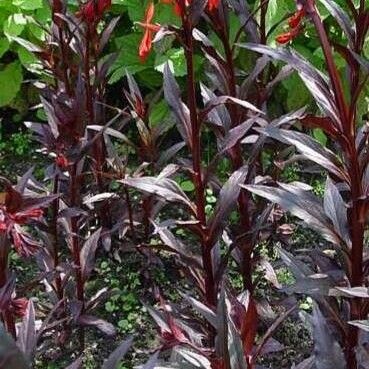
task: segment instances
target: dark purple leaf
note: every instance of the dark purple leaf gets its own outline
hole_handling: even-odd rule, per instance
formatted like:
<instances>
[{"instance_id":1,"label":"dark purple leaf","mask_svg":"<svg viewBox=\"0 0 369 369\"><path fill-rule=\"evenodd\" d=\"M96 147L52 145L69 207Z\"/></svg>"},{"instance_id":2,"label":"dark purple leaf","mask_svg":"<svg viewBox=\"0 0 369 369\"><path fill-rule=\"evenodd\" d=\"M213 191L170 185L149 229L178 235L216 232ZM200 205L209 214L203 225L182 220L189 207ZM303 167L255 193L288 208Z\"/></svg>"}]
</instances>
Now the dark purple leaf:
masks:
<instances>
[{"instance_id":1,"label":"dark purple leaf","mask_svg":"<svg viewBox=\"0 0 369 369\"><path fill-rule=\"evenodd\" d=\"M100 228L92 234L85 242L80 252L81 268L82 275L84 280L86 281L94 267L95 261L95 254L98 246L101 233L101 228Z\"/></svg>"},{"instance_id":2,"label":"dark purple leaf","mask_svg":"<svg viewBox=\"0 0 369 369\"><path fill-rule=\"evenodd\" d=\"M64 369L78 369L82 368L83 360L83 359L84 358L80 357L71 364L67 367Z\"/></svg>"},{"instance_id":3,"label":"dark purple leaf","mask_svg":"<svg viewBox=\"0 0 369 369\"><path fill-rule=\"evenodd\" d=\"M314 200L311 195L305 194L303 190L298 194L282 188L263 186L265 185L240 185L244 188L253 193L280 205L284 209L288 211L305 222L311 228L320 233L329 241L338 244L341 242L330 221L326 216L320 203L317 198Z\"/></svg>"},{"instance_id":4,"label":"dark purple leaf","mask_svg":"<svg viewBox=\"0 0 369 369\"><path fill-rule=\"evenodd\" d=\"M354 44L355 36L355 32L352 25L349 17L347 13L338 5L336 1L332 0L320 0L327 9L330 14L334 17L342 29L345 33L351 46L355 45Z\"/></svg>"},{"instance_id":5,"label":"dark purple leaf","mask_svg":"<svg viewBox=\"0 0 369 369\"><path fill-rule=\"evenodd\" d=\"M119 181L123 184L151 194L154 194L161 197L165 200L171 202L178 202L183 204L190 208L196 214L196 210L194 205L182 190L178 184L174 181L168 178L142 177L137 178L127 178Z\"/></svg>"},{"instance_id":6,"label":"dark purple leaf","mask_svg":"<svg viewBox=\"0 0 369 369\"><path fill-rule=\"evenodd\" d=\"M91 315L90 315L82 314L84 315L80 315L77 321L80 325L87 326L91 326L95 327L108 336L113 336L116 334L116 330L114 326L110 323L104 320Z\"/></svg>"},{"instance_id":7,"label":"dark purple leaf","mask_svg":"<svg viewBox=\"0 0 369 369\"><path fill-rule=\"evenodd\" d=\"M316 369L346 369L346 361L342 349L336 340L331 332L326 320L317 306L315 306L313 310L313 314L311 320L313 331L314 345L315 363Z\"/></svg>"},{"instance_id":8,"label":"dark purple leaf","mask_svg":"<svg viewBox=\"0 0 369 369\"><path fill-rule=\"evenodd\" d=\"M8 335L3 326L0 322L0 362L1 368L6 369L29 369L30 366L22 352L21 352L12 338Z\"/></svg>"},{"instance_id":9,"label":"dark purple leaf","mask_svg":"<svg viewBox=\"0 0 369 369\"><path fill-rule=\"evenodd\" d=\"M182 101L179 87L171 71L168 62L164 68L163 74L164 82L163 80L164 94L165 98L174 115L176 116L177 120L177 127L183 138L190 145L192 135L192 131L189 110L188 108Z\"/></svg>"},{"instance_id":10,"label":"dark purple leaf","mask_svg":"<svg viewBox=\"0 0 369 369\"><path fill-rule=\"evenodd\" d=\"M248 171L248 166L243 166L232 174L227 181L223 186L219 194L219 198L215 209L213 215L209 221L209 237L214 241L217 237L221 231L224 223L228 221L229 216L236 204L240 191L239 183L240 184L244 182Z\"/></svg>"},{"instance_id":11,"label":"dark purple leaf","mask_svg":"<svg viewBox=\"0 0 369 369\"><path fill-rule=\"evenodd\" d=\"M133 340L133 338L128 338L128 339L122 342L110 355L104 362L102 369L117 369L118 366L120 362L126 354L130 348L132 344Z\"/></svg>"},{"instance_id":12,"label":"dark purple leaf","mask_svg":"<svg viewBox=\"0 0 369 369\"><path fill-rule=\"evenodd\" d=\"M36 328L35 323L35 311L33 301L29 299L26 312L19 329L18 336L18 345L27 358L32 359L34 352L36 348L37 340Z\"/></svg>"},{"instance_id":13,"label":"dark purple leaf","mask_svg":"<svg viewBox=\"0 0 369 369\"><path fill-rule=\"evenodd\" d=\"M245 44L239 44L239 46L267 55L275 59L283 61L287 63L297 71L303 81L314 97L316 102L324 114L328 116L339 126L341 125L339 117L339 113L336 106L332 91L328 82L328 78L321 72L317 69L302 56L292 49L288 48L273 48L264 45L247 43Z\"/></svg>"},{"instance_id":14,"label":"dark purple leaf","mask_svg":"<svg viewBox=\"0 0 369 369\"><path fill-rule=\"evenodd\" d=\"M306 134L300 132L283 129L279 129L274 127L269 127L265 128L257 128L256 130L279 141L295 146L298 151L312 161L318 164L333 174L345 181L348 180L344 169L340 163L338 158L334 153L323 146L315 140Z\"/></svg>"},{"instance_id":15,"label":"dark purple leaf","mask_svg":"<svg viewBox=\"0 0 369 369\"><path fill-rule=\"evenodd\" d=\"M340 236L346 243L347 247L350 248L351 246L351 238L349 233L347 217L347 206L343 200L341 195L336 185L332 181L328 176L326 183L323 204L324 210L326 214L331 220L333 224L335 229Z\"/></svg>"}]
</instances>

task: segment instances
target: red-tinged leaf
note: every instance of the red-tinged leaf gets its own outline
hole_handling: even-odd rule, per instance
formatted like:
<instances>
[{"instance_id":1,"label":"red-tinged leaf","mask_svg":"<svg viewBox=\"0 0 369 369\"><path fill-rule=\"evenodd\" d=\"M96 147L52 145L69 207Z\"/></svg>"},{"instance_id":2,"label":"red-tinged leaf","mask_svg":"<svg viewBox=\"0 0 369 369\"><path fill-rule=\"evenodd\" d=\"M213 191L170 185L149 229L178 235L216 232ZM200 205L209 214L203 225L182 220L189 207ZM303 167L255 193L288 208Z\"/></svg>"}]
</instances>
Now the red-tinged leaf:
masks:
<instances>
[{"instance_id":1,"label":"red-tinged leaf","mask_svg":"<svg viewBox=\"0 0 369 369\"><path fill-rule=\"evenodd\" d=\"M15 277L13 276L9 278L8 278L7 282L0 289L0 311L2 312L8 309L11 299L11 297L15 289Z\"/></svg>"},{"instance_id":2,"label":"red-tinged leaf","mask_svg":"<svg viewBox=\"0 0 369 369\"><path fill-rule=\"evenodd\" d=\"M346 369L346 361L342 349L334 337L334 334L331 332L326 320L322 314L317 306L314 306L313 313L311 320L313 331L314 346L315 362L316 369Z\"/></svg>"},{"instance_id":3,"label":"red-tinged leaf","mask_svg":"<svg viewBox=\"0 0 369 369\"><path fill-rule=\"evenodd\" d=\"M100 228L92 234L85 242L80 252L81 268L82 275L84 280L87 280L90 274L94 267L95 261L95 254L98 246L101 233L101 228Z\"/></svg>"},{"instance_id":4,"label":"red-tinged leaf","mask_svg":"<svg viewBox=\"0 0 369 369\"><path fill-rule=\"evenodd\" d=\"M258 315L255 303L252 297L250 296L245 316L241 324L241 336L244 350L247 356L250 356L252 353L254 345L257 332L258 322Z\"/></svg>"},{"instance_id":5,"label":"red-tinged leaf","mask_svg":"<svg viewBox=\"0 0 369 369\"><path fill-rule=\"evenodd\" d=\"M216 314L208 307L198 300L192 297L185 294L181 294L185 299L187 301L190 303L194 310L207 320L214 328L217 328L218 324L218 319Z\"/></svg>"},{"instance_id":6,"label":"red-tinged leaf","mask_svg":"<svg viewBox=\"0 0 369 369\"><path fill-rule=\"evenodd\" d=\"M265 128L258 128L255 130L281 142L295 146L298 151L308 159L316 163L333 174L345 181L349 181L341 164L337 156L331 151L326 148L309 136L300 132L270 127Z\"/></svg>"},{"instance_id":7,"label":"red-tinged leaf","mask_svg":"<svg viewBox=\"0 0 369 369\"><path fill-rule=\"evenodd\" d=\"M71 364L67 367L64 369L81 369L82 367L83 362L83 358L81 357L80 357Z\"/></svg>"},{"instance_id":8,"label":"red-tinged leaf","mask_svg":"<svg viewBox=\"0 0 369 369\"><path fill-rule=\"evenodd\" d=\"M239 141L243 139L247 132L251 129L255 122L255 118L251 118L237 126L229 130L229 131L222 141L221 144L221 150L218 155L222 154L234 147Z\"/></svg>"},{"instance_id":9,"label":"red-tinged leaf","mask_svg":"<svg viewBox=\"0 0 369 369\"><path fill-rule=\"evenodd\" d=\"M208 121L214 125L218 127L223 127L224 131L228 132L231 126L231 119L227 107L223 104L221 104L216 106L208 112L206 116ZM215 100L217 96L213 91L203 84L201 84L201 93L203 100L204 106ZM205 116L202 117L205 118Z\"/></svg>"},{"instance_id":10,"label":"red-tinged leaf","mask_svg":"<svg viewBox=\"0 0 369 369\"><path fill-rule=\"evenodd\" d=\"M272 265L269 261L264 258L260 261L260 266L263 268L264 272L264 278L272 284L275 288L279 289L282 287L278 280L277 276L274 269Z\"/></svg>"},{"instance_id":11,"label":"red-tinged leaf","mask_svg":"<svg viewBox=\"0 0 369 369\"><path fill-rule=\"evenodd\" d=\"M312 357L307 358L297 365L294 365L290 368L293 369L312 369L314 366L315 361L315 357L314 356L310 356Z\"/></svg>"},{"instance_id":12,"label":"red-tinged leaf","mask_svg":"<svg viewBox=\"0 0 369 369\"><path fill-rule=\"evenodd\" d=\"M118 181L128 186L133 187L141 191L142 191L159 196L165 200L171 202L177 202L181 203L185 205L192 210L195 215L196 210L194 205L182 190L178 184L174 181L168 178L142 177L136 178L126 178Z\"/></svg>"},{"instance_id":13,"label":"red-tinged leaf","mask_svg":"<svg viewBox=\"0 0 369 369\"><path fill-rule=\"evenodd\" d=\"M175 348L175 353L177 353L186 361L181 365L185 365L187 369L188 364L192 365L191 366L191 369L199 368L208 369L216 369L210 363L205 354L203 355L201 354L188 349L187 348L179 346ZM178 365L180 366L181 364L179 361ZM165 369L171 369L169 368L162 368Z\"/></svg>"},{"instance_id":14,"label":"red-tinged leaf","mask_svg":"<svg viewBox=\"0 0 369 369\"><path fill-rule=\"evenodd\" d=\"M156 351L149 359L141 368L142 369L152 369L156 368L157 360L158 362L159 351Z\"/></svg>"},{"instance_id":15,"label":"red-tinged leaf","mask_svg":"<svg viewBox=\"0 0 369 369\"><path fill-rule=\"evenodd\" d=\"M27 306L26 314L25 315L20 326L18 334L18 345L27 358L32 359L35 351L37 342L37 338L35 322L35 311L33 301L29 299Z\"/></svg>"},{"instance_id":16,"label":"red-tinged leaf","mask_svg":"<svg viewBox=\"0 0 369 369\"><path fill-rule=\"evenodd\" d=\"M177 119L177 127L183 138L190 146L191 141L192 131L189 109L182 101L179 87L171 71L168 62L164 68L163 74L164 82L163 80L164 95L167 102L173 113Z\"/></svg>"},{"instance_id":17,"label":"red-tinged leaf","mask_svg":"<svg viewBox=\"0 0 369 369\"><path fill-rule=\"evenodd\" d=\"M338 296L350 298L369 298L369 289L366 287L336 287L333 289L331 289L329 294L332 296Z\"/></svg>"},{"instance_id":18,"label":"red-tinged leaf","mask_svg":"<svg viewBox=\"0 0 369 369\"><path fill-rule=\"evenodd\" d=\"M184 142L180 142L176 144L175 144L166 150L165 150L162 152L161 153L157 163L159 167L163 166L164 165L175 156L177 155L180 150L186 146L186 143Z\"/></svg>"},{"instance_id":19,"label":"red-tinged leaf","mask_svg":"<svg viewBox=\"0 0 369 369\"><path fill-rule=\"evenodd\" d=\"M349 229L347 217L347 211L348 207L344 201L336 185L332 181L328 176L326 184L324 195L323 205L325 213L331 220L336 231L345 242L348 248L352 247L351 246L351 238L349 233Z\"/></svg>"},{"instance_id":20,"label":"red-tinged leaf","mask_svg":"<svg viewBox=\"0 0 369 369\"><path fill-rule=\"evenodd\" d=\"M232 174L224 185L220 191L218 201L212 217L209 221L209 236L212 241L214 241L222 230L224 223L228 221L230 213L231 213L235 206L240 192L239 184L244 183L248 170L248 166L243 166Z\"/></svg>"},{"instance_id":21,"label":"red-tinged leaf","mask_svg":"<svg viewBox=\"0 0 369 369\"><path fill-rule=\"evenodd\" d=\"M264 113L259 109L252 104L247 101L243 100L230 96L218 96L213 99L207 102L202 112L202 117L204 117L213 109L219 105L226 104L226 103L235 104L243 107L244 108L260 114L263 115Z\"/></svg>"},{"instance_id":22,"label":"red-tinged leaf","mask_svg":"<svg viewBox=\"0 0 369 369\"><path fill-rule=\"evenodd\" d=\"M351 21L350 18L346 12L338 5L336 1L332 0L320 0L326 8L330 14L334 17L346 35L351 46L354 47L355 37L355 32Z\"/></svg>"},{"instance_id":23,"label":"red-tinged leaf","mask_svg":"<svg viewBox=\"0 0 369 369\"><path fill-rule=\"evenodd\" d=\"M259 356L267 342L279 327L291 313L295 310L297 306L293 306L290 308L278 317L267 330L261 338L260 342L259 343L253 356L254 361L258 356Z\"/></svg>"},{"instance_id":24,"label":"red-tinged leaf","mask_svg":"<svg viewBox=\"0 0 369 369\"><path fill-rule=\"evenodd\" d=\"M100 37L99 44L99 52L102 52L103 49L109 41L111 37L111 35L114 30L120 19L120 17L115 17L109 22L102 32Z\"/></svg>"},{"instance_id":25,"label":"red-tinged leaf","mask_svg":"<svg viewBox=\"0 0 369 369\"><path fill-rule=\"evenodd\" d=\"M110 355L104 362L102 368L103 369L117 369L120 362L124 357L130 348L133 342L133 338L128 338L128 339L122 342Z\"/></svg>"},{"instance_id":26,"label":"red-tinged leaf","mask_svg":"<svg viewBox=\"0 0 369 369\"><path fill-rule=\"evenodd\" d=\"M276 203L289 212L302 220L311 228L318 232L329 241L339 245L341 242L340 238L333 227L323 210L322 205L317 198L303 190L296 189L292 190L290 185L288 188L285 184L284 188L270 187L262 185L242 185L240 186L255 194Z\"/></svg>"},{"instance_id":27,"label":"red-tinged leaf","mask_svg":"<svg viewBox=\"0 0 369 369\"><path fill-rule=\"evenodd\" d=\"M155 226L154 234L158 234L162 242L173 252L179 255L181 259L190 265L193 265L201 269L202 265L201 258L193 254L189 247L182 242L176 237L174 235L168 228L160 225L153 222L154 228Z\"/></svg>"},{"instance_id":28,"label":"red-tinged leaf","mask_svg":"<svg viewBox=\"0 0 369 369\"><path fill-rule=\"evenodd\" d=\"M248 43L244 44L239 44L238 46L263 54L267 55L277 60L280 60L288 64L296 70L307 87L313 96L317 104L325 115L330 117L337 125L342 127L334 97L329 84L327 76L318 70L301 55L295 51L289 48L274 48L259 44L253 44Z\"/></svg>"},{"instance_id":29,"label":"red-tinged leaf","mask_svg":"<svg viewBox=\"0 0 369 369\"><path fill-rule=\"evenodd\" d=\"M0 365L1 369L30 369L30 365L24 355L17 346L13 339L8 335L3 326L0 322Z\"/></svg>"},{"instance_id":30,"label":"red-tinged leaf","mask_svg":"<svg viewBox=\"0 0 369 369\"><path fill-rule=\"evenodd\" d=\"M84 314L79 316L77 321L80 325L87 326L91 326L95 327L108 336L113 336L116 334L116 330L113 324L110 323L104 320L91 315L88 315Z\"/></svg>"},{"instance_id":31,"label":"red-tinged leaf","mask_svg":"<svg viewBox=\"0 0 369 369\"><path fill-rule=\"evenodd\" d=\"M319 117L311 115L307 115L301 119L301 123L305 126L309 128L320 128L332 138L338 138L339 132L330 118L326 117Z\"/></svg>"},{"instance_id":32,"label":"red-tinged leaf","mask_svg":"<svg viewBox=\"0 0 369 369\"><path fill-rule=\"evenodd\" d=\"M348 322L349 324L357 327L367 332L369 332L369 320L358 320L354 321L350 321Z\"/></svg>"}]
</instances>

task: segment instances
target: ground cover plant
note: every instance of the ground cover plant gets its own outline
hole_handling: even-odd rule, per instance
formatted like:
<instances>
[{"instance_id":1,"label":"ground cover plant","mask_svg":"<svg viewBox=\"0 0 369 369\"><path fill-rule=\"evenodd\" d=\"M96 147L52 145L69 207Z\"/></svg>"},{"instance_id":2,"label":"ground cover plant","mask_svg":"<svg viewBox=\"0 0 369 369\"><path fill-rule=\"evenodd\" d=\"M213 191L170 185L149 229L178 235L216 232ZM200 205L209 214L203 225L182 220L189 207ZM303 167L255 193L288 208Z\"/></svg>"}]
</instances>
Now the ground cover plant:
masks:
<instances>
[{"instance_id":1,"label":"ground cover plant","mask_svg":"<svg viewBox=\"0 0 369 369\"><path fill-rule=\"evenodd\" d=\"M369 4L364 1L302 0L195 0L127 1L89 0L85 2L16 0L6 5L5 53L23 49L37 69L29 70L29 84L36 92L22 130L27 131L28 170L15 174L10 168L0 178L0 368L104 368L153 368L258 369L268 368L363 369L368 367L369 296L367 283L368 151ZM43 23L30 11L43 8L48 20ZM27 20L23 29L9 28L10 20ZM39 37L29 36L25 27L39 30ZM294 341L297 330L302 336Z\"/></svg>"}]
</instances>

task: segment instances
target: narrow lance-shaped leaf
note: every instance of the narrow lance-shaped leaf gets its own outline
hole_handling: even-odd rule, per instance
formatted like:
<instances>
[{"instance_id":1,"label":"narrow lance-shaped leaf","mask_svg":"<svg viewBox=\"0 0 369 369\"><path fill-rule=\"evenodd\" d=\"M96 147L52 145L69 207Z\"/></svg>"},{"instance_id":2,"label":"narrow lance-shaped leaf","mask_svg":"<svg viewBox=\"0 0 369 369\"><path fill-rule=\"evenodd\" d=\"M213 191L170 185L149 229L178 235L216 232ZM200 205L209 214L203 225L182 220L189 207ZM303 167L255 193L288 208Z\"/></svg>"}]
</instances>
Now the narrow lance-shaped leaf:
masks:
<instances>
[{"instance_id":1,"label":"narrow lance-shaped leaf","mask_svg":"<svg viewBox=\"0 0 369 369\"><path fill-rule=\"evenodd\" d=\"M1 322L0 325L0 361L2 368L21 369L29 369L30 366L26 359L24 355L17 346L13 339L9 336L5 330Z\"/></svg>"},{"instance_id":2,"label":"narrow lance-shaped leaf","mask_svg":"<svg viewBox=\"0 0 369 369\"><path fill-rule=\"evenodd\" d=\"M342 349L338 343L335 339L328 326L326 320L317 306L315 306L313 310L313 315L311 320L313 328L314 348L315 359L316 357L315 364L317 369L346 369L345 360Z\"/></svg>"},{"instance_id":3,"label":"narrow lance-shaped leaf","mask_svg":"<svg viewBox=\"0 0 369 369\"><path fill-rule=\"evenodd\" d=\"M209 233L210 237L213 242L221 231L222 229L222 224L226 222L229 216L236 204L240 191L239 183L240 184L244 182L248 171L248 166L243 166L232 174L227 181L223 186L219 194L219 198L214 213L212 217L209 221Z\"/></svg>"},{"instance_id":4,"label":"narrow lance-shaped leaf","mask_svg":"<svg viewBox=\"0 0 369 369\"><path fill-rule=\"evenodd\" d=\"M318 200L312 201L312 196L305 195L303 191L297 194L281 188L264 186L265 185L240 185L244 188L253 193L280 205L284 209L291 212L295 216L301 219L310 227L321 234L329 241L339 245L340 239L336 233L328 218L326 217L322 207Z\"/></svg>"},{"instance_id":5,"label":"narrow lance-shaped leaf","mask_svg":"<svg viewBox=\"0 0 369 369\"><path fill-rule=\"evenodd\" d=\"M28 302L25 316L23 318L22 323L19 330L18 337L18 344L21 350L23 351L27 358L32 359L35 348L36 348L37 340L35 321L35 311L33 301L29 300Z\"/></svg>"},{"instance_id":6,"label":"narrow lance-shaped leaf","mask_svg":"<svg viewBox=\"0 0 369 369\"><path fill-rule=\"evenodd\" d=\"M336 155L306 134L300 132L283 129L279 129L274 127L267 127L265 128L257 128L256 130L270 137L282 142L295 146L298 151L312 161L318 164L333 174L345 181L348 181L347 177Z\"/></svg>"},{"instance_id":7,"label":"narrow lance-shaped leaf","mask_svg":"<svg viewBox=\"0 0 369 369\"><path fill-rule=\"evenodd\" d=\"M164 82L163 80L164 94L165 98L173 113L176 117L178 122L177 127L183 138L190 145L192 134L191 121L190 121L188 108L182 101L179 87L171 71L168 62L164 68L163 74Z\"/></svg>"},{"instance_id":8,"label":"narrow lance-shaped leaf","mask_svg":"<svg viewBox=\"0 0 369 369\"><path fill-rule=\"evenodd\" d=\"M87 240L84 244L82 248L80 253L81 265L81 270L84 280L87 280L89 275L93 269L94 265L95 255L100 237L101 233L101 228L100 228L92 234Z\"/></svg>"},{"instance_id":9,"label":"narrow lance-shaped leaf","mask_svg":"<svg viewBox=\"0 0 369 369\"><path fill-rule=\"evenodd\" d=\"M345 11L338 5L336 1L332 0L320 0L321 3L326 7L330 14L332 14L345 33L351 46L353 46L353 45L355 38L355 31L354 31L349 17Z\"/></svg>"},{"instance_id":10,"label":"narrow lance-shaped leaf","mask_svg":"<svg viewBox=\"0 0 369 369\"><path fill-rule=\"evenodd\" d=\"M80 369L82 366L83 362L83 359L84 358L80 357L77 359L71 364L67 367L64 369Z\"/></svg>"},{"instance_id":11,"label":"narrow lance-shaped leaf","mask_svg":"<svg viewBox=\"0 0 369 369\"><path fill-rule=\"evenodd\" d=\"M102 369L117 369L120 362L126 354L130 348L132 344L133 340L133 338L128 338L128 339L122 342L110 355L104 362Z\"/></svg>"},{"instance_id":12,"label":"narrow lance-shaped leaf","mask_svg":"<svg viewBox=\"0 0 369 369\"><path fill-rule=\"evenodd\" d=\"M351 239L349 233L347 217L347 207L338 189L328 176L326 183L323 204L325 213L331 220L337 232L346 243L349 248L351 244Z\"/></svg>"},{"instance_id":13,"label":"narrow lance-shaped leaf","mask_svg":"<svg viewBox=\"0 0 369 369\"><path fill-rule=\"evenodd\" d=\"M162 197L165 200L171 202L177 202L181 203L185 205L189 208L196 214L196 210L194 205L182 190L176 182L168 178L142 177L136 178L126 178L118 181L128 186L133 187L139 190Z\"/></svg>"},{"instance_id":14,"label":"narrow lance-shaped leaf","mask_svg":"<svg viewBox=\"0 0 369 369\"><path fill-rule=\"evenodd\" d=\"M274 48L258 44L247 43L243 44L239 44L239 46L267 55L275 59L287 63L298 72L302 80L313 96L317 104L325 115L329 116L337 125L342 127L339 117L339 113L337 109L332 91L328 82L328 78L310 63L301 55L295 51L289 48Z\"/></svg>"}]
</instances>

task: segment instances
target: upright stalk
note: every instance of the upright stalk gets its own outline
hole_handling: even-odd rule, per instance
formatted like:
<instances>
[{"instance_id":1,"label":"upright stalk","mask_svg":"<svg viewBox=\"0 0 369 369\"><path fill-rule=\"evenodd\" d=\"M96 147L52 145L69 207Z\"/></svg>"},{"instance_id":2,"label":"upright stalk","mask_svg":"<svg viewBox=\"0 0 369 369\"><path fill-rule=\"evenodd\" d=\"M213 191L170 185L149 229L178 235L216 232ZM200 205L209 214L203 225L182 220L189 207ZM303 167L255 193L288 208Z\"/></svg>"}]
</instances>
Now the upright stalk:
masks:
<instances>
[{"instance_id":1,"label":"upright stalk","mask_svg":"<svg viewBox=\"0 0 369 369\"><path fill-rule=\"evenodd\" d=\"M184 15L183 22L185 37L185 54L187 69L187 82L188 104L190 115L192 134L191 140L192 146L193 181L195 185L197 215L202 231L202 257L205 277L205 297L207 305L214 307L216 304L216 294L212 258L212 246L208 240L206 229L205 194L205 188L202 176L201 155L201 124L198 118L196 103L196 91L194 70L193 63L193 56L194 50L192 32L193 28L188 18Z\"/></svg>"},{"instance_id":2,"label":"upright stalk","mask_svg":"<svg viewBox=\"0 0 369 369\"><path fill-rule=\"evenodd\" d=\"M361 173L359 161L359 154L356 147L356 113L355 109L348 110L344 95L343 85L336 67L330 44L322 22L317 12L313 1L308 1L308 10L319 37L324 54L335 98L340 115L341 124L341 128L348 141L348 147L345 157L347 164L349 174L352 205L350 212L349 220L352 244L351 249L351 269L349 276L351 287L358 287L363 285L363 254L364 226L360 217L360 199L363 195L361 183ZM357 369L358 366L356 358L356 347L358 343L358 328L349 325L346 340L346 354L348 369ZM362 318L361 314L362 299L358 298L350 299L350 320L359 320ZM358 71L351 68L351 93L358 87Z\"/></svg>"},{"instance_id":3,"label":"upright stalk","mask_svg":"<svg viewBox=\"0 0 369 369\"><path fill-rule=\"evenodd\" d=\"M3 232L0 236L0 289L5 286L8 281L8 277L9 271L8 272L9 255L10 247L9 242L5 234ZM16 330L14 318L10 311L6 309L2 314L2 319L7 331L11 334L14 339L16 339Z\"/></svg>"}]
</instances>

